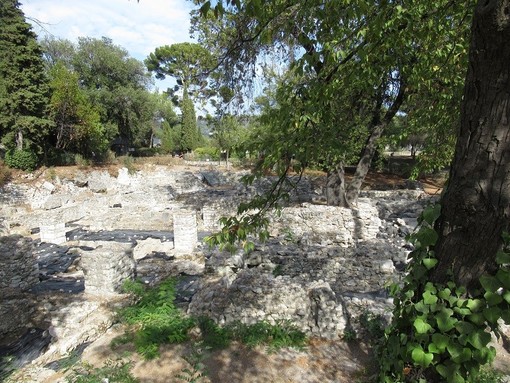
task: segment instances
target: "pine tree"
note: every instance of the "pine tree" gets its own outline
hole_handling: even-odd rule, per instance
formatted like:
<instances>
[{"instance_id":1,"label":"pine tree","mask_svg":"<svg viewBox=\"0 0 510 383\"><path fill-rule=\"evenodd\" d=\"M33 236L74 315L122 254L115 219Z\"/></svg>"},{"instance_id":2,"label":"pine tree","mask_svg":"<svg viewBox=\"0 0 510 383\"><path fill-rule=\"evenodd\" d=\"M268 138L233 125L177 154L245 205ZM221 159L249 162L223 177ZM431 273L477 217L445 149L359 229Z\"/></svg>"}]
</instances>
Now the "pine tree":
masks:
<instances>
[{"instance_id":1,"label":"pine tree","mask_svg":"<svg viewBox=\"0 0 510 383\"><path fill-rule=\"evenodd\" d=\"M27 149L39 152L45 146L45 141L51 127L51 121L45 118L48 101L49 89L47 79L45 75L41 49L36 39L36 35L28 24L17 0L0 0L0 73L0 135L2 142L7 148L20 150Z\"/></svg>"}]
</instances>

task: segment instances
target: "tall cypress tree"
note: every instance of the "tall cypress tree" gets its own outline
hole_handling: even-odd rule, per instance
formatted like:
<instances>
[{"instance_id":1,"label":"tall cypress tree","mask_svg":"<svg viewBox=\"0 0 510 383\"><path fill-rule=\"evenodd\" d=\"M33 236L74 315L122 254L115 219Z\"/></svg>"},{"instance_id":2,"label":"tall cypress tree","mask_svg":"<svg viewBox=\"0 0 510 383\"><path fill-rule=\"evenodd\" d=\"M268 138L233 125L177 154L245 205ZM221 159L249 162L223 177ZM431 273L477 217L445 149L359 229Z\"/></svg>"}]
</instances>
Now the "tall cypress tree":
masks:
<instances>
[{"instance_id":1,"label":"tall cypress tree","mask_svg":"<svg viewBox=\"0 0 510 383\"><path fill-rule=\"evenodd\" d=\"M182 149L186 151L190 151L196 149L199 143L199 138L200 140L196 119L196 115L193 103L188 94L186 86L184 89L183 100L181 105L182 119L182 132L181 143Z\"/></svg>"},{"instance_id":2,"label":"tall cypress tree","mask_svg":"<svg viewBox=\"0 0 510 383\"><path fill-rule=\"evenodd\" d=\"M49 90L48 81L45 75L41 49L36 39L36 35L32 30L30 24L26 22L24 14L20 8L20 3L16 0L0 0L0 136L4 145L11 149L28 149L40 152L45 145L52 123L45 116L48 103Z\"/></svg>"}]
</instances>

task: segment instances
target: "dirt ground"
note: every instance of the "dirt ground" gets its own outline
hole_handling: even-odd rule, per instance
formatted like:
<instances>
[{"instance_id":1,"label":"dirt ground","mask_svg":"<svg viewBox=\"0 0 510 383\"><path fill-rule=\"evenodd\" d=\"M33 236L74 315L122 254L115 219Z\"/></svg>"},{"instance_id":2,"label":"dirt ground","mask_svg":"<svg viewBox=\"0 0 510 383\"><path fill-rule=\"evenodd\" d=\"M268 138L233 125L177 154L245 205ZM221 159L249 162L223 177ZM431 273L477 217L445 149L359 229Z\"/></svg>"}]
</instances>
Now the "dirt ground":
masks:
<instances>
[{"instance_id":1,"label":"dirt ground","mask_svg":"<svg viewBox=\"0 0 510 383\"><path fill-rule=\"evenodd\" d=\"M204 351L203 360L207 374L200 382L205 383L322 383L332 382L344 383L364 382L373 372L373 361L366 346L358 342L329 341L313 339L304 350L284 349L277 352L271 352L261 347L252 348L236 343L226 349L217 351ZM132 346L126 345L111 350L110 342L121 333L121 329L111 329L101 338L88 347L82 355L82 359L96 366L100 366L108 359L114 360L118 358L132 361L132 374L143 383L165 383L182 381L176 378L184 368L191 367L182 357L192 353L191 344L164 346L160 347L161 357L147 362L136 354Z\"/></svg>"}]
</instances>

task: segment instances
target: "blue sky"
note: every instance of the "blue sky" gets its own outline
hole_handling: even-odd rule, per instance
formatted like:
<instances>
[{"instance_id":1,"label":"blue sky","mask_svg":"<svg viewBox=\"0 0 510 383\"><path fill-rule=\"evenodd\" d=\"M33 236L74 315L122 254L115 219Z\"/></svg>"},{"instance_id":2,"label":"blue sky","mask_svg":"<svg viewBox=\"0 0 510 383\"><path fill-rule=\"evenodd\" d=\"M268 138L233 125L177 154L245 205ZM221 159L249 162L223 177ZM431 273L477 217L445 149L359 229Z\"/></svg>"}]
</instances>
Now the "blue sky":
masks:
<instances>
[{"instance_id":1,"label":"blue sky","mask_svg":"<svg viewBox=\"0 0 510 383\"><path fill-rule=\"evenodd\" d=\"M115 44L125 48L133 58L143 60L157 47L191 40L189 33L190 20L189 13L192 8L191 2L184 0L131 0L19 0L22 4L21 8L28 19L34 19L40 22L42 27L33 22L34 32L41 37L47 34L77 42L78 37L92 37L99 38L103 36L111 38ZM168 80L163 82L156 80L156 87L164 91L169 84Z\"/></svg>"}]
</instances>

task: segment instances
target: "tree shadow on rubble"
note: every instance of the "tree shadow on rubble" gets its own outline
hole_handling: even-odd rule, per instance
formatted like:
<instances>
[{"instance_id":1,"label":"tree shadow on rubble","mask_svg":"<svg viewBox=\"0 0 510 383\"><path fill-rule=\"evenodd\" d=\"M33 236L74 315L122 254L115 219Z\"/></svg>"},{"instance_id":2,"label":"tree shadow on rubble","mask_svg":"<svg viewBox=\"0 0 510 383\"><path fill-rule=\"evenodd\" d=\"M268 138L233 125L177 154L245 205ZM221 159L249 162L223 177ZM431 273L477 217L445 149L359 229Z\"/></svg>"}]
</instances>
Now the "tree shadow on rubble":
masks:
<instances>
[{"instance_id":1,"label":"tree shadow on rubble","mask_svg":"<svg viewBox=\"0 0 510 383\"><path fill-rule=\"evenodd\" d=\"M10 377L16 381L16 372L23 373L22 369L38 358L48 363L45 367L57 371L70 362L69 358L79 356L85 347L85 343L88 338L99 334L107 328L108 323L101 324L106 328L86 329L81 321L92 313L97 313L102 303L90 303L90 297L84 296L84 276L76 268L76 262L79 258L79 254L68 246L35 241L32 255L37 261L39 269L39 282L25 289L13 288L8 291L2 291L2 306L12 311L12 318L2 318L2 321L11 321L17 323L0 341L0 383ZM61 360L54 363L49 362L55 358Z\"/></svg>"}]
</instances>

